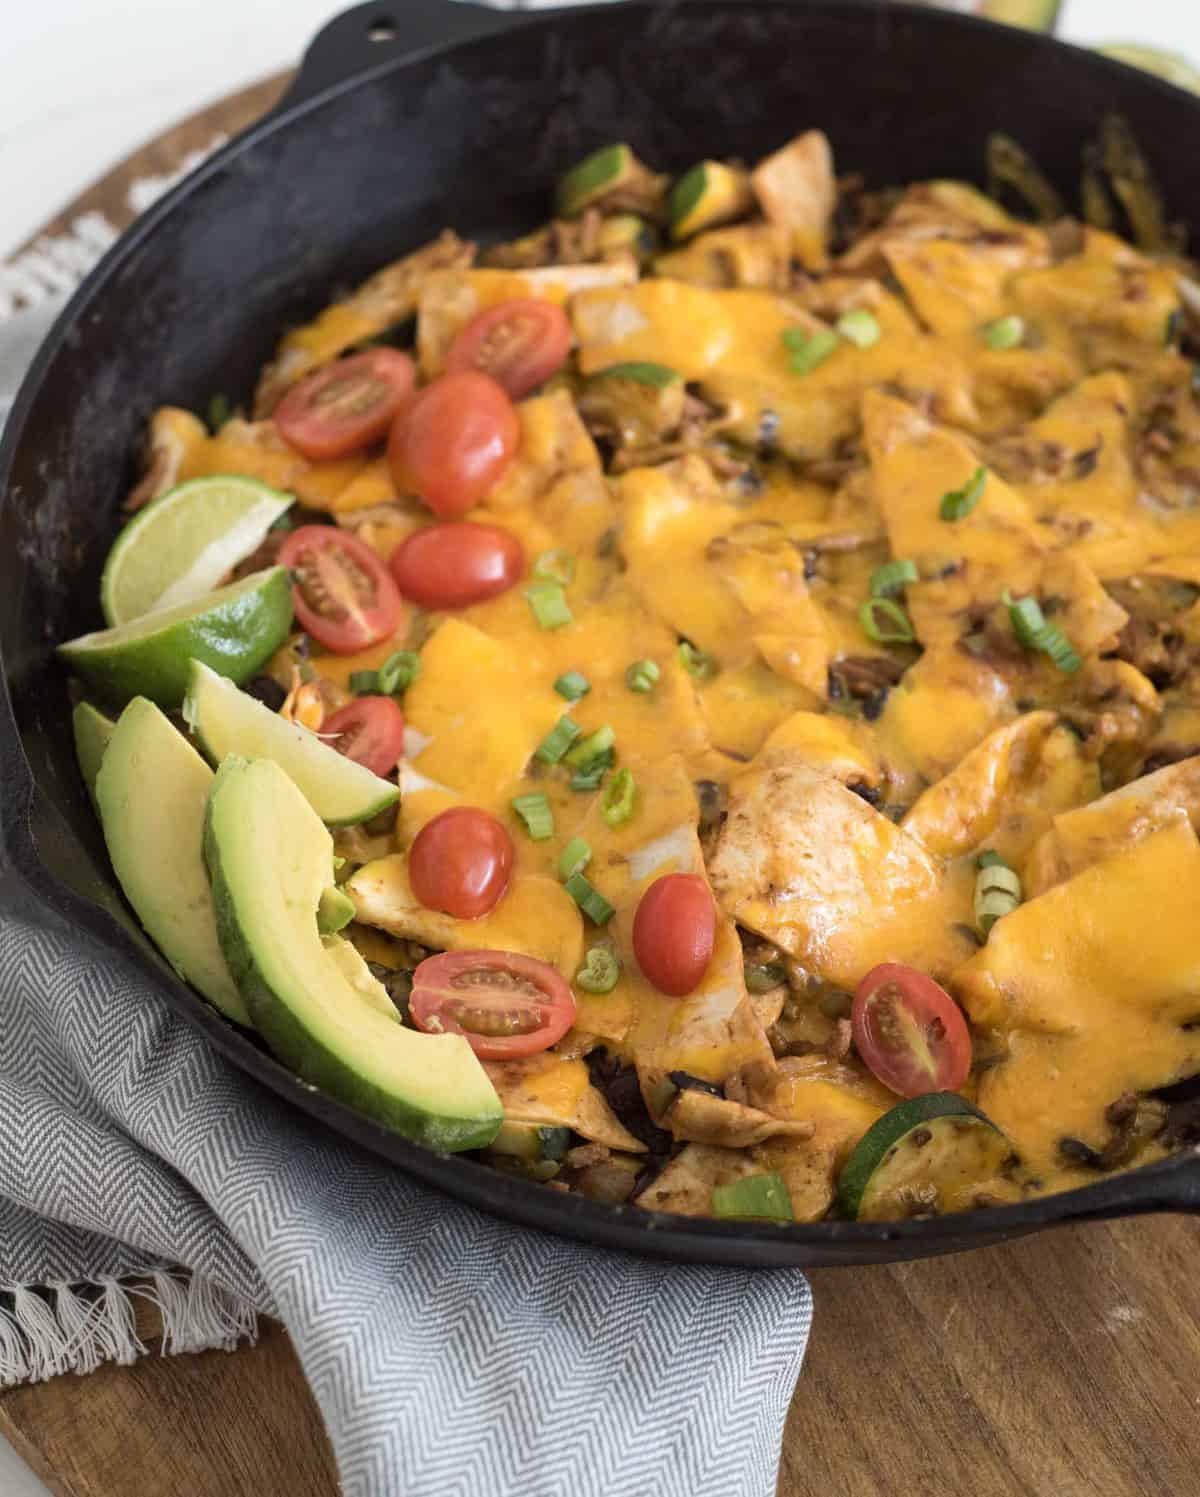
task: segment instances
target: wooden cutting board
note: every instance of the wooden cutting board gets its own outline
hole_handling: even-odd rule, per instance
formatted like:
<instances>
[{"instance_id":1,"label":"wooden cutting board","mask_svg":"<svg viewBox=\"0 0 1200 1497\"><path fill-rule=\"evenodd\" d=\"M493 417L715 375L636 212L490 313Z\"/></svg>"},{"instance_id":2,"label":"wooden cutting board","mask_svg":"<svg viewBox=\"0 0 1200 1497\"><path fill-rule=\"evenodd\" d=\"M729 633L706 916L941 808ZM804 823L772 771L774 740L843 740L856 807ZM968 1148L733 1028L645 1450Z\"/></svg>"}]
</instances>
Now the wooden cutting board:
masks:
<instances>
[{"instance_id":1,"label":"wooden cutting board","mask_svg":"<svg viewBox=\"0 0 1200 1497\"><path fill-rule=\"evenodd\" d=\"M889 1268L815 1272L815 1330L788 1420L779 1491L782 1497L1187 1497L1200 1491L1200 1231L1190 1219L1150 1219L1066 1230L969 1255ZM162 1358L0 1393L0 1430L60 1497L332 1497L339 1490L328 1441L287 1336L269 1325L257 1347L199 1356ZM245 127L275 102L288 80L282 75L225 101L168 131L69 206L44 232L62 233L81 212L99 210L119 229L129 221L128 190L136 180L169 174L189 154ZM146 1312L138 1330L152 1344L157 1327Z\"/></svg>"}]
</instances>

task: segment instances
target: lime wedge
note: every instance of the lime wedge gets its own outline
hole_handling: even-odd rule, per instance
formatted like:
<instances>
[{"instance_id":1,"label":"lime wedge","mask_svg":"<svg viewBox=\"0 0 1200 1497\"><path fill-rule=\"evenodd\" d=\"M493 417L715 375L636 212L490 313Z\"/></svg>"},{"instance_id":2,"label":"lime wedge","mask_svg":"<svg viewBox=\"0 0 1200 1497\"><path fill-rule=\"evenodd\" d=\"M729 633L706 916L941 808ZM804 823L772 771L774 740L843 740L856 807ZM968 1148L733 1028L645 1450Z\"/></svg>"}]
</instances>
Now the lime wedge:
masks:
<instances>
[{"instance_id":1,"label":"lime wedge","mask_svg":"<svg viewBox=\"0 0 1200 1497\"><path fill-rule=\"evenodd\" d=\"M1200 70L1180 54L1154 47L1132 43L1112 43L1095 48L1102 54L1149 72L1178 87L1200 93Z\"/></svg>"},{"instance_id":2,"label":"lime wedge","mask_svg":"<svg viewBox=\"0 0 1200 1497\"><path fill-rule=\"evenodd\" d=\"M290 576L285 567L274 567L175 608L155 612L116 628L86 635L60 646L58 653L78 675L102 697L123 701L141 694L168 708L178 706L187 688L191 660L202 661L218 673L240 683L253 674L286 639L293 615Z\"/></svg>"},{"instance_id":3,"label":"lime wedge","mask_svg":"<svg viewBox=\"0 0 1200 1497\"><path fill-rule=\"evenodd\" d=\"M184 482L148 506L125 526L110 551L101 580L101 605L106 621L115 628L151 612L189 603L214 589L231 570L256 550L274 523L294 501L293 497L250 478L234 475L215 475Z\"/></svg>"}]
</instances>

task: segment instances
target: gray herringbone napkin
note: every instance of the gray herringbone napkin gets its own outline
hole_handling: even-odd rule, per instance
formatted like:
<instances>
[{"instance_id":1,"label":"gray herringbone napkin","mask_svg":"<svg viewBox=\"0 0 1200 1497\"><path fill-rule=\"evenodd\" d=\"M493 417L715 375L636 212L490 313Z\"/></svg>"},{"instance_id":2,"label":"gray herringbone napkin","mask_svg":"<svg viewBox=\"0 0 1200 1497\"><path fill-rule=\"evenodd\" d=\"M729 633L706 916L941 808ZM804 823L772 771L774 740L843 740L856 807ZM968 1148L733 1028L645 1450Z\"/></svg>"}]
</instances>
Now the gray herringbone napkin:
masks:
<instances>
[{"instance_id":1,"label":"gray herringbone napkin","mask_svg":"<svg viewBox=\"0 0 1200 1497\"><path fill-rule=\"evenodd\" d=\"M614 1255L505 1225L434 1193L317 1127L227 1064L141 979L0 881L0 1384L92 1369L104 1358L130 1359L140 1352L122 1278L145 1278L163 1311L169 1351L230 1344L253 1331L256 1312L278 1316L289 1328L333 1442L345 1492L367 1497L774 1497L783 1422L807 1343L812 1299L801 1274L667 1265ZM0 344L0 405L17 356Z\"/></svg>"}]
</instances>

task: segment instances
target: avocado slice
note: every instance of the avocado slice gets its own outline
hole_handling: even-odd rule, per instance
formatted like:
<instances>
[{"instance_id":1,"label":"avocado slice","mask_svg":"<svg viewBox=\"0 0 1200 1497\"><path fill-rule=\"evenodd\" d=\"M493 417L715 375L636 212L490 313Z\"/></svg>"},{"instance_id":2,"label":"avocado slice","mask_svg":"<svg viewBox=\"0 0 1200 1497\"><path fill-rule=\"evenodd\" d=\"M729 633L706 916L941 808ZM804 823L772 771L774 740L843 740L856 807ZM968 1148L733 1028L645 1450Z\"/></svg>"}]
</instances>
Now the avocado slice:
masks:
<instances>
[{"instance_id":1,"label":"avocado slice","mask_svg":"<svg viewBox=\"0 0 1200 1497\"><path fill-rule=\"evenodd\" d=\"M87 702L80 702L75 708L72 715L72 726L77 758L82 776L89 795L98 814L99 806L96 800L96 780L104 755L116 725L113 721Z\"/></svg>"},{"instance_id":2,"label":"avocado slice","mask_svg":"<svg viewBox=\"0 0 1200 1497\"><path fill-rule=\"evenodd\" d=\"M95 795L111 860L123 891L148 934L175 969L224 1014L247 1027L252 1022L221 952L203 853L205 810L214 775L195 750L153 703L137 697L124 709L107 744L95 782Z\"/></svg>"},{"instance_id":3,"label":"avocado slice","mask_svg":"<svg viewBox=\"0 0 1200 1497\"><path fill-rule=\"evenodd\" d=\"M876 1121L859 1142L843 1169L838 1182L839 1200L848 1217L860 1220L899 1220L916 1213L939 1215L970 1208L974 1192L986 1187L1001 1197L1013 1193L1008 1173L1017 1161L1012 1142L988 1117L954 1093L932 1093L901 1102Z\"/></svg>"},{"instance_id":4,"label":"avocado slice","mask_svg":"<svg viewBox=\"0 0 1200 1497\"><path fill-rule=\"evenodd\" d=\"M209 798L205 842L222 949L248 1007L271 1050L307 1082L361 1110L380 1123L432 1148L449 1151L486 1148L504 1119L500 1099L466 1039L459 1035L424 1035L403 1027L386 993L361 962L354 963L341 936L320 936L316 917L324 893L333 881L332 837L302 793L275 761L229 757L220 766Z\"/></svg>"},{"instance_id":5,"label":"avocado slice","mask_svg":"<svg viewBox=\"0 0 1200 1497\"><path fill-rule=\"evenodd\" d=\"M747 215L755 207L756 201L749 175L743 170L712 161L706 161L698 164L678 180L671 192L669 206L672 237L677 241L688 239L703 231Z\"/></svg>"},{"instance_id":6,"label":"avocado slice","mask_svg":"<svg viewBox=\"0 0 1200 1497\"><path fill-rule=\"evenodd\" d=\"M206 757L217 766L231 753L244 758L270 758L279 764L303 793L315 811L328 824L338 826L366 821L394 804L401 797L399 787L349 759L307 729L283 718L198 660L191 663L187 693L182 710Z\"/></svg>"}]
</instances>

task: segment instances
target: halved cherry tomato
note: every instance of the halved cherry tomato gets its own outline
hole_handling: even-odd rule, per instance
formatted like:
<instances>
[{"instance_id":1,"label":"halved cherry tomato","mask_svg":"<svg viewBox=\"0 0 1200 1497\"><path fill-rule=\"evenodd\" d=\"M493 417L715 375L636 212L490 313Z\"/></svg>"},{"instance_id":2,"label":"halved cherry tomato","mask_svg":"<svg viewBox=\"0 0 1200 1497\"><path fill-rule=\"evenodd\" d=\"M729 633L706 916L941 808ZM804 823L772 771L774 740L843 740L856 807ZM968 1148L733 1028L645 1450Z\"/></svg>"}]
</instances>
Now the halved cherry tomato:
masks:
<instances>
[{"instance_id":1,"label":"halved cherry tomato","mask_svg":"<svg viewBox=\"0 0 1200 1497\"><path fill-rule=\"evenodd\" d=\"M426 609L458 609L494 597L510 589L524 573L524 549L516 536L501 527L467 522L433 524L412 534L392 553L389 565L402 595Z\"/></svg>"},{"instance_id":2,"label":"halved cherry tomato","mask_svg":"<svg viewBox=\"0 0 1200 1497\"><path fill-rule=\"evenodd\" d=\"M875 967L862 979L855 993L851 1016L853 1040L861 1059L885 1086L907 1099L932 1092L957 1091L967 1079L972 1061L972 1042L964 1016L952 998L927 975L906 964L888 963Z\"/></svg>"},{"instance_id":3,"label":"halved cherry tomato","mask_svg":"<svg viewBox=\"0 0 1200 1497\"><path fill-rule=\"evenodd\" d=\"M294 608L304 630L331 652L350 655L397 632L406 608L389 571L377 553L346 530L330 525L301 526L290 535L280 551L279 561L292 571Z\"/></svg>"},{"instance_id":4,"label":"halved cherry tomato","mask_svg":"<svg viewBox=\"0 0 1200 1497\"><path fill-rule=\"evenodd\" d=\"M569 354L573 338L570 322L562 309L549 301L529 298L507 301L482 313L469 323L453 344L446 365L450 373L477 369L498 381L514 401L522 399L561 369Z\"/></svg>"},{"instance_id":5,"label":"halved cherry tomato","mask_svg":"<svg viewBox=\"0 0 1200 1497\"><path fill-rule=\"evenodd\" d=\"M641 897L633 925L633 950L644 975L660 991L671 996L683 996L693 991L702 980L712 958L715 939L716 912L712 895L705 879L698 875L671 874L658 879Z\"/></svg>"},{"instance_id":6,"label":"halved cherry tomato","mask_svg":"<svg viewBox=\"0 0 1200 1497\"><path fill-rule=\"evenodd\" d=\"M416 378L413 360L402 352L382 347L335 362L300 381L283 398L274 413L274 420L283 439L312 461L337 458L370 445L386 435L398 411L412 394Z\"/></svg>"},{"instance_id":7,"label":"halved cherry tomato","mask_svg":"<svg viewBox=\"0 0 1200 1497\"><path fill-rule=\"evenodd\" d=\"M400 708L392 698L381 696L362 696L328 717L322 725L321 733L340 753L382 777L389 775L396 767L404 753L405 722Z\"/></svg>"},{"instance_id":8,"label":"halved cherry tomato","mask_svg":"<svg viewBox=\"0 0 1200 1497\"><path fill-rule=\"evenodd\" d=\"M564 1036L574 1022L577 1004L569 986L555 968L535 959L516 953L495 951L466 951L429 957L416 968L408 1007L413 1020L424 1032L463 1034L480 1058L492 1060L516 1059L544 1051Z\"/></svg>"},{"instance_id":9,"label":"halved cherry tomato","mask_svg":"<svg viewBox=\"0 0 1200 1497\"><path fill-rule=\"evenodd\" d=\"M440 814L424 826L414 840L409 855L409 876L413 892L421 905L463 919L476 919L491 912L507 890L514 858L513 840L495 817L477 808L455 807Z\"/></svg>"},{"instance_id":10,"label":"halved cherry tomato","mask_svg":"<svg viewBox=\"0 0 1200 1497\"><path fill-rule=\"evenodd\" d=\"M416 493L439 517L457 519L483 499L509 466L520 442L520 427L514 406L502 387L488 376L474 371L445 375L422 390L396 418L389 443L388 456L399 487Z\"/></svg>"}]
</instances>

